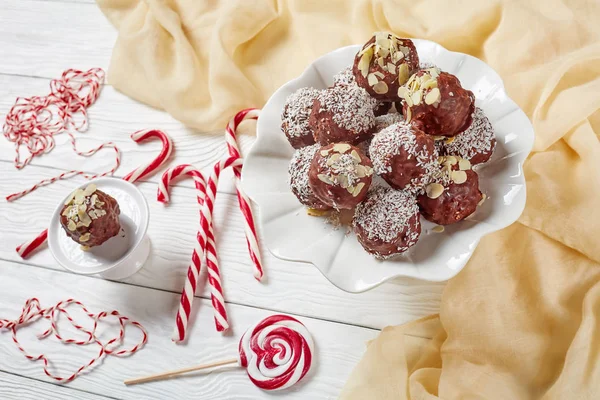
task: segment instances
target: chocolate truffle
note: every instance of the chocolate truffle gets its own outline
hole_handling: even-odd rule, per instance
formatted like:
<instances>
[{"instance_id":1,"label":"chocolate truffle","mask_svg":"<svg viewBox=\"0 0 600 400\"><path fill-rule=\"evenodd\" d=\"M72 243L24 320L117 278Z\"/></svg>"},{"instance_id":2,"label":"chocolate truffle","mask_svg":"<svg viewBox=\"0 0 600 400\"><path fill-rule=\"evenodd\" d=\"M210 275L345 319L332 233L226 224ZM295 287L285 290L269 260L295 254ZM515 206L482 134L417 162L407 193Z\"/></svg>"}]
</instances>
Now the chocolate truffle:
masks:
<instances>
[{"instance_id":1,"label":"chocolate truffle","mask_svg":"<svg viewBox=\"0 0 600 400\"><path fill-rule=\"evenodd\" d=\"M470 161L472 165L484 163L489 160L496 146L496 141L493 128L489 120L481 108L476 107L472 118L472 122L467 130L453 137L440 141L441 145L441 153L445 155L452 155L459 156Z\"/></svg>"},{"instance_id":2,"label":"chocolate truffle","mask_svg":"<svg viewBox=\"0 0 600 400\"><path fill-rule=\"evenodd\" d=\"M352 71L352 67L347 67L333 77L334 82L334 86L344 86L357 85ZM388 113L391 108L393 103L389 102L379 101L373 98L372 97L374 112L375 116L380 116Z\"/></svg>"},{"instance_id":3,"label":"chocolate truffle","mask_svg":"<svg viewBox=\"0 0 600 400\"><path fill-rule=\"evenodd\" d=\"M389 258L406 251L417 242L421 231L419 212L414 196L405 191L399 191L388 187L378 186L370 190L365 201L357 206L353 222L354 231L357 236L358 240L366 251L382 259Z\"/></svg>"},{"instance_id":4,"label":"chocolate truffle","mask_svg":"<svg viewBox=\"0 0 600 400\"><path fill-rule=\"evenodd\" d=\"M346 143L337 143L325 146L318 150L313 159L309 171L309 185L318 199L323 203L336 209L352 209L365 198L372 181L373 170L371 162L358 148Z\"/></svg>"},{"instance_id":5,"label":"chocolate truffle","mask_svg":"<svg viewBox=\"0 0 600 400\"><path fill-rule=\"evenodd\" d=\"M373 137L369 150L369 154L373 163L375 172L379 175L392 187L398 189L405 189L414 193L422 188L431 180L431 175L437 168L437 155L433 139L414 126L403 122L399 122L384 129Z\"/></svg>"},{"instance_id":6,"label":"chocolate truffle","mask_svg":"<svg viewBox=\"0 0 600 400\"><path fill-rule=\"evenodd\" d=\"M375 98L379 100L393 102L399 100L398 90L419 67L419 58L412 40L400 38L391 33L385 32L378 32L369 40L357 54L354 61L353 72L357 85L365 89Z\"/></svg>"},{"instance_id":7,"label":"chocolate truffle","mask_svg":"<svg viewBox=\"0 0 600 400\"><path fill-rule=\"evenodd\" d=\"M474 109L474 96L472 92L461 87L459 80L455 76L435 68L429 68L412 75L406 84L398 89L398 96L403 99L403 114L407 122L412 122L418 125L427 134L437 136L454 136L464 131L470 126Z\"/></svg>"},{"instance_id":8,"label":"chocolate truffle","mask_svg":"<svg viewBox=\"0 0 600 400\"><path fill-rule=\"evenodd\" d=\"M322 203L315 195L309 185L309 169L312 161L316 153L321 147L317 144L312 145L296 150L289 165L289 183L293 194L297 197L301 204L316 210L326 210L331 208Z\"/></svg>"},{"instance_id":9,"label":"chocolate truffle","mask_svg":"<svg viewBox=\"0 0 600 400\"><path fill-rule=\"evenodd\" d=\"M286 100L283 110L281 127L291 145L296 149L314 144L315 142L312 129L310 127L308 122L314 101L318 95L320 91L313 88L301 88L289 96Z\"/></svg>"},{"instance_id":10,"label":"chocolate truffle","mask_svg":"<svg viewBox=\"0 0 600 400\"><path fill-rule=\"evenodd\" d=\"M91 184L84 189L79 189L72 193L67 200L62 208L60 222L67 235L76 242L87 247L92 247L101 245L109 239L117 235L121 228L119 220L120 209L116 200L107 194L97 189L95 185Z\"/></svg>"},{"instance_id":11,"label":"chocolate truffle","mask_svg":"<svg viewBox=\"0 0 600 400\"><path fill-rule=\"evenodd\" d=\"M382 115L375 118L375 128L374 132L379 132L388 127L392 125L403 121L403 116L399 113L387 113L389 114Z\"/></svg>"},{"instance_id":12,"label":"chocolate truffle","mask_svg":"<svg viewBox=\"0 0 600 400\"><path fill-rule=\"evenodd\" d=\"M483 196L479 189L477 173L471 169L471 165L468 160L453 156L442 156L439 161L440 168L436 171L433 182L427 185L424 194L419 195L417 199L420 210L425 219L441 225L448 225L462 220L475 211Z\"/></svg>"},{"instance_id":13,"label":"chocolate truffle","mask_svg":"<svg viewBox=\"0 0 600 400\"><path fill-rule=\"evenodd\" d=\"M375 121L372 100L366 91L357 86L335 86L323 91L314 102L309 120L309 124L314 133L315 140L322 145L339 142L344 142L356 144L368 138L371 134Z\"/></svg>"}]
</instances>

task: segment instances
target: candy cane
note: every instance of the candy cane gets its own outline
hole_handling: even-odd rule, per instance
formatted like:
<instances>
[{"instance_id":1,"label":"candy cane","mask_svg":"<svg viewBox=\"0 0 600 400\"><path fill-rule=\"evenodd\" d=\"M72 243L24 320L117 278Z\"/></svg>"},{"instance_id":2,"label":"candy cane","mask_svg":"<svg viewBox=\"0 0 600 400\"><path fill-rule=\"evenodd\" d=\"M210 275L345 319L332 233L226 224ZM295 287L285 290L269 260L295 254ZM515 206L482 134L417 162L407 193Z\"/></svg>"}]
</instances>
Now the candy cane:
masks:
<instances>
[{"instance_id":1,"label":"candy cane","mask_svg":"<svg viewBox=\"0 0 600 400\"><path fill-rule=\"evenodd\" d=\"M157 130L141 130L132 134L131 137L136 143L143 141L151 137L158 137L162 142L162 148L159 154L151 163L137 168L133 171L126 175L124 179L132 183L154 172L162 166L168 159L173 149L173 144L171 139L165 132ZM20 245L16 249L17 253L23 258L28 257L33 251L41 246L47 239L48 232L47 228L32 240ZM99 150L103 145L94 150ZM36 188L28 191L28 193ZM118 150L115 148L118 155ZM107 175L105 174L99 176Z\"/></svg>"},{"instance_id":2,"label":"candy cane","mask_svg":"<svg viewBox=\"0 0 600 400\"><path fill-rule=\"evenodd\" d=\"M192 261L189 267L180 305L176 320L176 329L173 336L174 341L179 342L184 340L188 322L200 272L203 258L206 251L206 262L208 273L208 279L211 290L211 299L213 306L216 329L220 332L229 329L218 262L214 237L213 224L204 224L204 215L200 212L200 226L207 226L206 230L202 228L198 231L196 244L193 251ZM197 192L197 199L199 206L203 205L206 192L205 178L200 171L190 164L184 164L169 169L163 175L160 181L157 197L158 201L165 203L169 202L169 188L172 181L181 175L191 176L194 180Z\"/></svg>"},{"instance_id":3,"label":"candy cane","mask_svg":"<svg viewBox=\"0 0 600 400\"><path fill-rule=\"evenodd\" d=\"M235 180L239 205L244 217L244 226L248 249L253 263L254 268L253 272L256 279L260 281L264 275L262 264L253 214L249 199L241 187L241 172L242 164L234 167ZM257 119L260 113L260 109L248 108L237 113L235 117L228 122L225 136L230 156L242 159L236 136L236 132L239 125L244 119Z\"/></svg>"},{"instance_id":4,"label":"candy cane","mask_svg":"<svg viewBox=\"0 0 600 400\"><path fill-rule=\"evenodd\" d=\"M34 361L42 360L44 364L44 373L49 377L63 383L72 381L84 370L91 367L105 356L111 355L116 356L125 356L133 354L142 348L147 342L147 330L138 322L134 321L115 310L108 312L104 311L97 314L90 313L81 302L71 299L60 302L53 307L42 309L39 300L35 298L27 300L22 310L21 316L16 320L0 319L0 329L9 329L12 333L12 339L19 350L28 359ZM17 339L17 329L40 319L41 317L50 321L50 327L44 332L38 335L38 339L43 339L52 334L62 343L83 346L91 344L95 344L99 346L98 354L87 363L78 368L74 373L67 377L58 376L53 374L49 371L49 360L44 354L32 355L26 351ZM114 316L118 318L120 329L118 335L104 343L97 337L96 332L99 321L109 316ZM109 346L122 343L125 335L125 324L133 325L141 331L142 335L140 342L131 348L118 350ZM86 334L87 339L75 339L63 337L58 329L57 320L60 314L64 315L74 328ZM74 320L66 309L71 305L78 305L86 315L94 321L91 331L85 328Z\"/></svg>"}]
</instances>

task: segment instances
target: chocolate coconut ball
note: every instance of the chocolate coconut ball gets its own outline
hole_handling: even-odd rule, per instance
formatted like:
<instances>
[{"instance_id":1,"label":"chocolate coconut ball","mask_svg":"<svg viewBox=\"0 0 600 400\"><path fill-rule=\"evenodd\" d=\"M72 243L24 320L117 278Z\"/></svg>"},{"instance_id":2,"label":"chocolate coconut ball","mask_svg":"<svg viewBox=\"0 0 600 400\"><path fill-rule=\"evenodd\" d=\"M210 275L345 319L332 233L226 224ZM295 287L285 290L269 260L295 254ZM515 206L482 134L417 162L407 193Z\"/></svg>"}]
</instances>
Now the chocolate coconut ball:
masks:
<instances>
[{"instance_id":1,"label":"chocolate coconut ball","mask_svg":"<svg viewBox=\"0 0 600 400\"><path fill-rule=\"evenodd\" d=\"M357 86L334 86L322 92L314 102L309 120L309 124L314 133L315 140L323 146L331 143L344 142L356 144L368 138L371 134L375 121L372 100L366 91Z\"/></svg>"},{"instance_id":2,"label":"chocolate coconut ball","mask_svg":"<svg viewBox=\"0 0 600 400\"><path fill-rule=\"evenodd\" d=\"M353 222L354 231L359 241L365 250L379 258L386 259L405 252L412 246L417 243L421 230L419 212L416 201L414 196L408 192L395 190L388 187L378 186L370 190L365 201L357 206Z\"/></svg>"},{"instance_id":3,"label":"chocolate coconut ball","mask_svg":"<svg viewBox=\"0 0 600 400\"><path fill-rule=\"evenodd\" d=\"M379 100L393 102L399 100L398 90L419 67L419 58L412 40L400 38L391 33L385 32L378 32L369 40L357 54L354 61L353 72L357 85L368 91L370 95Z\"/></svg>"},{"instance_id":4,"label":"chocolate coconut ball","mask_svg":"<svg viewBox=\"0 0 600 400\"><path fill-rule=\"evenodd\" d=\"M398 189L405 189L414 193L423 188L431 179L431 174L436 170L437 156L433 139L414 126L403 122L399 122L384 129L373 137L369 150L369 154L373 163L375 172L385 180L392 187Z\"/></svg>"},{"instance_id":5,"label":"chocolate coconut ball","mask_svg":"<svg viewBox=\"0 0 600 400\"><path fill-rule=\"evenodd\" d=\"M336 209L352 209L364 199L371 184L373 172L371 161L356 147L346 143L329 144L318 150L311 163L309 171L309 184L316 197L323 203Z\"/></svg>"},{"instance_id":6,"label":"chocolate coconut ball","mask_svg":"<svg viewBox=\"0 0 600 400\"><path fill-rule=\"evenodd\" d=\"M322 210L326 210L331 208L320 201L315 195L309 185L309 169L312 161L316 153L321 147L317 144L312 145L296 150L293 156L288 169L289 175L289 184L293 194L297 197L301 204L302 204L313 209Z\"/></svg>"},{"instance_id":7,"label":"chocolate coconut ball","mask_svg":"<svg viewBox=\"0 0 600 400\"><path fill-rule=\"evenodd\" d=\"M468 129L461 133L455 136L439 142L441 147L441 154L459 156L470 161L472 165L484 163L488 161L492 155L496 145L496 141L493 128L489 120L481 108L476 107L472 118L472 122Z\"/></svg>"},{"instance_id":8,"label":"chocolate coconut ball","mask_svg":"<svg viewBox=\"0 0 600 400\"><path fill-rule=\"evenodd\" d=\"M410 77L407 83L398 89L398 96L403 99L403 114L408 122L412 122L418 125L427 134L437 136L454 136L466 130L471 124L475 98L472 92L462 88L459 80L455 76L435 68L429 68L418 72Z\"/></svg>"},{"instance_id":9,"label":"chocolate coconut ball","mask_svg":"<svg viewBox=\"0 0 600 400\"><path fill-rule=\"evenodd\" d=\"M316 99L320 91L313 88L301 88L289 96L286 100L283 110L281 127L291 145L296 149L314 144L315 142L312 130L308 123L314 100Z\"/></svg>"},{"instance_id":10,"label":"chocolate coconut ball","mask_svg":"<svg viewBox=\"0 0 600 400\"><path fill-rule=\"evenodd\" d=\"M357 85L352 71L352 67L347 67L333 77L334 82L334 86L344 86ZM372 97L374 112L375 116L379 116L388 113L391 108L393 103L389 102L379 101L373 98Z\"/></svg>"},{"instance_id":11,"label":"chocolate coconut ball","mask_svg":"<svg viewBox=\"0 0 600 400\"><path fill-rule=\"evenodd\" d=\"M118 234L121 228L119 220L120 209L116 200L107 194L97 189L95 185L91 184L84 189L79 189L72 193L65 203L61 213L60 222L67 235L76 242L84 246L89 247L99 246L111 238Z\"/></svg>"},{"instance_id":12,"label":"chocolate coconut ball","mask_svg":"<svg viewBox=\"0 0 600 400\"><path fill-rule=\"evenodd\" d=\"M399 113L387 113L389 114L382 115L375 118L375 128L374 132L379 132L388 127L395 124L404 121L403 116Z\"/></svg>"},{"instance_id":13,"label":"chocolate coconut ball","mask_svg":"<svg viewBox=\"0 0 600 400\"><path fill-rule=\"evenodd\" d=\"M421 214L429 221L442 225L447 225L455 223L464 219L473 213L484 196L479 189L479 182L477 173L471 169L471 165L468 160L453 156L442 156L439 161L440 167L436 174L433 182L427 185L424 194L419 195L417 199Z\"/></svg>"}]
</instances>

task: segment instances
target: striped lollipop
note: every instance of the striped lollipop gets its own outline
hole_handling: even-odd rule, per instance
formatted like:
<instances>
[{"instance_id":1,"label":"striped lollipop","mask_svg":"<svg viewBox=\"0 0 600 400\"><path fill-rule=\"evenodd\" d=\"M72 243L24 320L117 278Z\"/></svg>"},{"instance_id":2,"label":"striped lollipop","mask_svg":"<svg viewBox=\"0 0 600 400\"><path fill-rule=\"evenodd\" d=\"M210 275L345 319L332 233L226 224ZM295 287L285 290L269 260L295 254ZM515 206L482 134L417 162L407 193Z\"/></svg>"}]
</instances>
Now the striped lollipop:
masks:
<instances>
[{"instance_id":1,"label":"striped lollipop","mask_svg":"<svg viewBox=\"0 0 600 400\"><path fill-rule=\"evenodd\" d=\"M125 381L126 385L143 383L171 377L185 373L226 365L237 364L241 367L245 368L250 379L258 388L265 390L279 390L288 388L298 382L306 376L312 364L314 352L314 343L311 335L303 324L292 316L276 314L262 320L248 329L241 338L238 347L239 357L157 374Z\"/></svg>"}]
</instances>

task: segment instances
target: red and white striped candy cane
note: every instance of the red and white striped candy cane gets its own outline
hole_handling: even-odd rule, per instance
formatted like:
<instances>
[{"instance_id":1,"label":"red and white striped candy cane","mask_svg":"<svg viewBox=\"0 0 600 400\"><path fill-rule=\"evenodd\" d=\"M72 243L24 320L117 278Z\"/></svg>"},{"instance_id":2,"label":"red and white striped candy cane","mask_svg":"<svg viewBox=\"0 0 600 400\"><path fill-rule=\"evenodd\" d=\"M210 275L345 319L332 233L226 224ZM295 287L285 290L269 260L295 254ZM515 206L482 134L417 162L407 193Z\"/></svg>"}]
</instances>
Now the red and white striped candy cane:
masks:
<instances>
[{"instance_id":1,"label":"red and white striped candy cane","mask_svg":"<svg viewBox=\"0 0 600 400\"><path fill-rule=\"evenodd\" d=\"M83 304L73 299L62 301L52 307L45 309L41 308L39 300L35 298L27 300L22 310L21 316L16 320L0 319L0 329L9 329L12 333L12 340L27 359L34 361L42 360L44 364L44 373L49 377L63 383L72 381L84 370L91 367L105 356L111 355L116 356L126 356L135 353L147 343L147 333L144 327L138 322L132 320L115 310L108 312L103 311L97 314L90 313ZM94 344L98 345L99 349L98 354L87 363L78 368L75 372L66 377L52 374L49 370L49 360L44 354L32 355L26 351L17 339L17 330L21 327L42 318L50 320L50 327L44 332L38 335L38 339L42 339L52 334L62 343L83 346ZM95 335L99 321L110 316L117 317L120 327L119 334L104 343ZM109 348L112 344L121 344L125 335L125 328L127 324L132 325L139 329L143 335L141 341L130 349ZM87 335L86 339L76 339L64 337L58 329L57 320L62 313L74 328ZM79 306L86 315L94 321L92 329L89 330L80 325L72 318L67 309L71 305Z\"/></svg>"},{"instance_id":2,"label":"red and white striped candy cane","mask_svg":"<svg viewBox=\"0 0 600 400\"><path fill-rule=\"evenodd\" d=\"M264 275L257 233L250 201L241 186L241 173L242 163L234 167L235 181L239 205L244 217L244 227L249 253L253 263L254 268L253 272L256 279L260 281ZM237 129L241 122L247 119L258 119L261 110L254 108L248 108L237 113L228 123L225 136L228 149L230 156L242 159L241 153L237 142L236 133Z\"/></svg>"},{"instance_id":3,"label":"red and white striped candy cane","mask_svg":"<svg viewBox=\"0 0 600 400\"><path fill-rule=\"evenodd\" d=\"M167 161L173 150L173 144L171 139L165 132L158 130L140 130L132 134L131 138L137 143L153 137L159 138L162 142L162 147L160 152L154 160L146 165L137 168L125 176L124 179L132 183L154 172L162 166ZM17 253L23 258L28 257L33 251L46 242L48 233L47 229L42 232L34 239L20 245L16 249ZM115 150L119 153L115 146ZM97 175L102 176L107 174ZM100 149L98 147L95 151ZM118 159L120 164L120 157Z\"/></svg>"},{"instance_id":4,"label":"red and white striped candy cane","mask_svg":"<svg viewBox=\"0 0 600 400\"><path fill-rule=\"evenodd\" d=\"M199 242L200 246L198 256L199 260L194 263L196 266L198 261L202 259L204 251L208 251L207 262L209 269L209 278L210 280L211 262L211 255L215 255L214 260L216 263L216 248L210 248L214 243L209 243L207 247L202 247L206 241L200 235L209 231L212 224L212 215L214 208L214 203L216 196L218 181L221 171L229 167L234 167L242 164L242 160L238 157L231 157L216 164L207 183L203 206L201 208L201 221L199 233ZM192 267L188 271L187 279L181 296L180 305L176 319L176 327L173 336L173 340L177 342L184 340L187 332L187 323L189 320L198 275Z\"/></svg>"},{"instance_id":5,"label":"red and white striped candy cane","mask_svg":"<svg viewBox=\"0 0 600 400\"><path fill-rule=\"evenodd\" d=\"M204 215L200 212L200 226L192 256L192 261L189 267L176 320L176 327L173 337L174 341L179 342L184 340L195 294L202 263L205 253L208 275L208 280L211 290L211 299L213 307L216 329L220 332L229 329L219 268L213 227L212 223L206 224ZM158 201L165 203L169 202L169 188L173 180L182 175L191 176L194 180L197 192L197 200L200 207L203 205L206 193L205 179L201 172L193 166L188 164L184 164L169 169L163 175L160 181L157 197ZM203 225L207 229L202 229Z\"/></svg>"}]
</instances>

